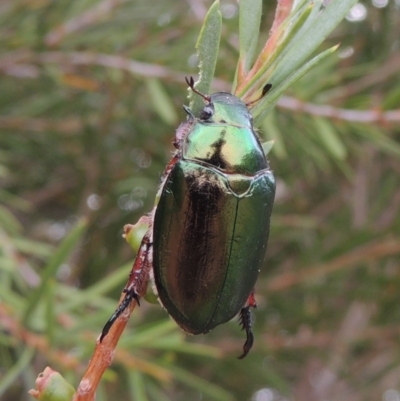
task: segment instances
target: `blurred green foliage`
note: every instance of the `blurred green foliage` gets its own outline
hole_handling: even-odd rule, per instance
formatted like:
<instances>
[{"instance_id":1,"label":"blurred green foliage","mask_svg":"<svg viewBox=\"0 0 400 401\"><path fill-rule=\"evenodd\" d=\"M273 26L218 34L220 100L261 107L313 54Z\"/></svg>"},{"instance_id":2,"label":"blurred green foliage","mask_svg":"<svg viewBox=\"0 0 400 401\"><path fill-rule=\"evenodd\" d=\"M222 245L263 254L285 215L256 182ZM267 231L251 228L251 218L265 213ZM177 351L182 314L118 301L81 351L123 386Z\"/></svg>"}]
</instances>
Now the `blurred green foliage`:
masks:
<instances>
[{"instance_id":1,"label":"blurred green foliage","mask_svg":"<svg viewBox=\"0 0 400 401\"><path fill-rule=\"evenodd\" d=\"M244 339L236 321L220 326L207 336L186 337L157 305L144 304L134 313L119 346L112 369L108 371L98 392L98 400L114 399L155 400L308 400L400 400L400 312L398 305L400 286L400 201L399 91L400 2L377 0L372 4L359 4L324 44L323 49L342 43L337 53L322 62L288 91L260 129L265 140L276 140L270 156L278 187L266 264L257 285L256 347L244 361L236 361ZM46 364L59 371L76 386L102 327L114 309L134 255L121 237L123 224L136 222L141 215L151 210L160 175L171 154L174 131L184 116L180 105L187 103L184 76L198 73L194 46L209 2L165 0L161 2L110 0L3 0L0 9L0 400L29 400L26 393ZM237 2L222 1L222 36L214 89L230 89L238 53ZM274 16L275 3L264 1L262 35L265 42Z\"/></svg>"}]
</instances>

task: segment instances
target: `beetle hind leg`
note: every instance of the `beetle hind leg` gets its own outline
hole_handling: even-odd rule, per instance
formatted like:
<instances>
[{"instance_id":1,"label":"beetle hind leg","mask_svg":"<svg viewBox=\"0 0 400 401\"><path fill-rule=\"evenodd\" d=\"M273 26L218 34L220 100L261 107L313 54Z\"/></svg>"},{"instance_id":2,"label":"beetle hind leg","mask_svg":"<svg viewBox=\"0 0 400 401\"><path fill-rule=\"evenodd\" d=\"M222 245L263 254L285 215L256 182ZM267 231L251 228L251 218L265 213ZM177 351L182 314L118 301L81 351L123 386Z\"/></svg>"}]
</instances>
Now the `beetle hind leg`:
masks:
<instances>
[{"instance_id":1,"label":"beetle hind leg","mask_svg":"<svg viewBox=\"0 0 400 401\"><path fill-rule=\"evenodd\" d=\"M108 333L110 329L115 322L124 311L129 307L130 304L134 299L137 303L139 307L140 305L140 301L139 303L140 297L133 288L131 289L124 289L125 296L121 303L107 322L104 327L101 334L100 339L100 343Z\"/></svg>"},{"instance_id":2,"label":"beetle hind leg","mask_svg":"<svg viewBox=\"0 0 400 401\"><path fill-rule=\"evenodd\" d=\"M242 308L240 312L240 322L242 329L246 331L246 341L243 347L243 353L237 359L242 359L246 357L253 345L254 341L254 336L252 328L252 316L250 307L256 308L256 304L253 291L249 297L245 307Z\"/></svg>"},{"instance_id":3,"label":"beetle hind leg","mask_svg":"<svg viewBox=\"0 0 400 401\"><path fill-rule=\"evenodd\" d=\"M144 236L130 274L128 282L123 292L125 295L121 303L105 325L100 336L100 343L104 339L115 322L124 312L130 305L133 300L140 306L140 299L144 294L146 290L152 264L152 237L150 229Z\"/></svg>"}]
</instances>

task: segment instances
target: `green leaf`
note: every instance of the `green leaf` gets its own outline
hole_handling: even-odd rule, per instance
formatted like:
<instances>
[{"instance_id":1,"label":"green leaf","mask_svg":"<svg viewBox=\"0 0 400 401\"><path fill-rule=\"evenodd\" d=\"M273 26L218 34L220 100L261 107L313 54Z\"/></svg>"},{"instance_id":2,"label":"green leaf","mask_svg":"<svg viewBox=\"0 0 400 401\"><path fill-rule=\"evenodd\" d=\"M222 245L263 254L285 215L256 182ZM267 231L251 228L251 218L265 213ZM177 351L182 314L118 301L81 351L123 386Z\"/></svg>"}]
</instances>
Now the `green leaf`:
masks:
<instances>
[{"instance_id":1,"label":"green leaf","mask_svg":"<svg viewBox=\"0 0 400 401\"><path fill-rule=\"evenodd\" d=\"M234 397L224 389L194 375L185 370L178 368L175 366L170 368L173 373L178 380L183 382L186 385L188 385L198 390L204 394L204 399L213 399L221 401L233 401Z\"/></svg>"},{"instance_id":2,"label":"green leaf","mask_svg":"<svg viewBox=\"0 0 400 401\"><path fill-rule=\"evenodd\" d=\"M266 119L261 123L261 127L263 131L263 137L268 140L273 142L274 145L272 149L274 154L280 159L284 159L287 157L287 153L282 134L278 127L276 120L275 113L273 109Z\"/></svg>"},{"instance_id":3,"label":"green leaf","mask_svg":"<svg viewBox=\"0 0 400 401\"><path fill-rule=\"evenodd\" d=\"M61 264L65 261L75 248L76 245L81 238L86 227L86 222L81 219L71 230L56 250L53 256L43 270L41 277L41 283L29 296L26 303L27 306L23 314L23 323L27 323L32 313L42 298L46 293L46 288L49 281L56 273Z\"/></svg>"},{"instance_id":4,"label":"green leaf","mask_svg":"<svg viewBox=\"0 0 400 401\"><path fill-rule=\"evenodd\" d=\"M127 277L132 267L132 263L131 262L120 267L97 283L84 290L78 291L73 291L73 296L70 296L59 306L58 313L64 313L74 309L82 305L97 303L99 302L97 297L119 287L122 283L126 282Z\"/></svg>"},{"instance_id":5,"label":"green leaf","mask_svg":"<svg viewBox=\"0 0 400 401\"><path fill-rule=\"evenodd\" d=\"M46 258L52 253L50 252L55 248L51 245L40 242L27 239L25 238L17 237L11 239L12 244L18 251L43 258Z\"/></svg>"},{"instance_id":6,"label":"green leaf","mask_svg":"<svg viewBox=\"0 0 400 401\"><path fill-rule=\"evenodd\" d=\"M6 372L5 372L0 381L0 396L5 393L5 392L11 385L15 385L16 380L21 373L27 368L33 357L35 352L34 348L25 347L23 351L20 355L16 363Z\"/></svg>"},{"instance_id":7,"label":"green leaf","mask_svg":"<svg viewBox=\"0 0 400 401\"><path fill-rule=\"evenodd\" d=\"M238 68L240 63L242 65L245 73L249 72L251 68L255 58L258 39L262 12L262 0L241 0L239 4L239 36L240 48L239 52ZM235 93L236 81L233 86L232 93Z\"/></svg>"},{"instance_id":8,"label":"green leaf","mask_svg":"<svg viewBox=\"0 0 400 401\"><path fill-rule=\"evenodd\" d=\"M14 216L8 209L1 205L0 206L0 224L7 232L15 234L19 232L22 228L22 227L19 222Z\"/></svg>"},{"instance_id":9,"label":"green leaf","mask_svg":"<svg viewBox=\"0 0 400 401\"><path fill-rule=\"evenodd\" d=\"M150 343L147 343L142 346L142 348L148 348L168 351L172 351L209 358L220 358L222 354L220 350L215 347L200 344L185 342L182 339L181 333L177 333L180 334L174 338L171 334L166 338L156 340Z\"/></svg>"},{"instance_id":10,"label":"green leaf","mask_svg":"<svg viewBox=\"0 0 400 401\"><path fill-rule=\"evenodd\" d=\"M334 51L336 47L326 50L306 63L306 61L324 40L343 19L356 0L333 0L326 8L322 10L322 1L315 1L313 8L309 3L303 2L299 8L292 12L288 20L284 22L290 30L283 41L276 47L275 52L257 72L238 95L242 98L246 98L248 93L260 88L268 82L272 84L272 89L265 98L256 104L252 111L253 115L260 123L275 105L277 100L283 92L321 60Z\"/></svg>"},{"instance_id":11,"label":"green leaf","mask_svg":"<svg viewBox=\"0 0 400 401\"><path fill-rule=\"evenodd\" d=\"M121 339L119 343L121 347L131 348L135 347L142 346L142 344L150 344L155 340L159 338L163 338L168 335L178 330L176 323L171 320L172 319L168 319L152 325L142 330L135 332L135 335L130 337L126 336Z\"/></svg>"},{"instance_id":12,"label":"green leaf","mask_svg":"<svg viewBox=\"0 0 400 401\"><path fill-rule=\"evenodd\" d=\"M269 141L262 143L262 148L264 152L265 155L267 156L273 147L274 143L274 140L270 140L272 141Z\"/></svg>"},{"instance_id":13,"label":"green leaf","mask_svg":"<svg viewBox=\"0 0 400 401\"><path fill-rule=\"evenodd\" d=\"M315 126L318 133L319 138L331 155L337 159L342 160L346 158L347 151L345 146L333 128L333 125L328 122L324 119L319 117L314 117L312 120Z\"/></svg>"},{"instance_id":14,"label":"green leaf","mask_svg":"<svg viewBox=\"0 0 400 401\"><path fill-rule=\"evenodd\" d=\"M131 370L127 373L129 374L129 378L128 383L130 392L133 400L138 401L147 401L149 400L146 393L146 387L144 382L143 377L139 372L134 370Z\"/></svg>"},{"instance_id":15,"label":"green leaf","mask_svg":"<svg viewBox=\"0 0 400 401\"><path fill-rule=\"evenodd\" d=\"M332 54L337 48L337 46L335 46L329 49L328 49L321 53L305 64L291 75L274 90L274 86L272 89L263 99L258 102L252 110L252 114L255 121L255 125L259 124L261 120L265 118L270 112L275 105L282 93L301 77L311 69L317 64L325 58Z\"/></svg>"},{"instance_id":16,"label":"green leaf","mask_svg":"<svg viewBox=\"0 0 400 401\"><path fill-rule=\"evenodd\" d=\"M27 212L32 210L32 206L31 203L9 192L2 189L0 189L0 201L13 206L13 208L16 208L22 211Z\"/></svg>"},{"instance_id":17,"label":"green leaf","mask_svg":"<svg viewBox=\"0 0 400 401\"><path fill-rule=\"evenodd\" d=\"M287 30L286 34L280 44L276 44L273 54L269 55L265 62L256 72L254 76L242 90L237 95L241 98L246 91L253 87L259 87L270 81L269 75L270 75L269 70L273 70L276 68L280 61L287 52L293 39L304 27L312 12L316 8L314 3L308 4L304 0L298 7L282 24L283 25L279 28L285 32Z\"/></svg>"},{"instance_id":18,"label":"green leaf","mask_svg":"<svg viewBox=\"0 0 400 401\"><path fill-rule=\"evenodd\" d=\"M221 33L222 25L222 16L220 10L220 4L219 0L216 0L209 10L206 16L196 44L197 53L199 61L199 67L200 71L199 75L199 79L195 84L196 89L205 94L210 93L211 84L214 74L218 56ZM203 100L200 96L196 95L189 89L190 108L195 115L199 115L204 106Z\"/></svg>"},{"instance_id":19,"label":"green leaf","mask_svg":"<svg viewBox=\"0 0 400 401\"><path fill-rule=\"evenodd\" d=\"M56 299L55 300L56 290L55 291L56 283L54 278L52 278L48 281L46 295L45 315L46 333L48 342L52 346L54 345L54 341L57 324L57 319L55 311Z\"/></svg>"},{"instance_id":20,"label":"green leaf","mask_svg":"<svg viewBox=\"0 0 400 401\"><path fill-rule=\"evenodd\" d=\"M301 29L300 34L295 37L288 46L288 49L284 57L279 61L279 68L276 68L270 78L272 83L279 83L285 80L296 70L301 67L304 63L333 30L344 18L350 9L358 0L332 0L324 10L317 12L321 1L315 2L315 7L308 20L308 24L306 29Z\"/></svg>"},{"instance_id":21,"label":"green leaf","mask_svg":"<svg viewBox=\"0 0 400 401\"><path fill-rule=\"evenodd\" d=\"M151 100L151 102L155 110L163 121L167 124L172 126L176 125L178 120L178 116L170 98L165 90L163 86L158 79L153 78L145 80L147 87Z\"/></svg>"},{"instance_id":22,"label":"green leaf","mask_svg":"<svg viewBox=\"0 0 400 401\"><path fill-rule=\"evenodd\" d=\"M361 126L355 123L354 128L355 133L364 137L371 141L386 151L397 156L400 156L400 147L399 143L383 133L381 129L375 126L366 124Z\"/></svg>"}]
</instances>

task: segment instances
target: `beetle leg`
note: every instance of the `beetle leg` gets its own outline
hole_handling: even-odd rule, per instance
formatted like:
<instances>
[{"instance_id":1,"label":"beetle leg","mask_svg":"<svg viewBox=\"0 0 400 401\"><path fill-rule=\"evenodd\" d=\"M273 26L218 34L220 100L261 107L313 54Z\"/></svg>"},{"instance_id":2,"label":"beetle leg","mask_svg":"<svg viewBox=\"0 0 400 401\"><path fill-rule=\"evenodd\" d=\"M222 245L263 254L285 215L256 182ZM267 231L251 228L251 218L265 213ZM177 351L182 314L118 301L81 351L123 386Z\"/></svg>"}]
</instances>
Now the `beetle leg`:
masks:
<instances>
[{"instance_id":1,"label":"beetle leg","mask_svg":"<svg viewBox=\"0 0 400 401\"><path fill-rule=\"evenodd\" d=\"M144 235L138 253L129 276L128 282L123 292L125 296L121 303L103 328L100 338L100 343L108 333L111 327L123 312L129 307L130 304L134 299L140 307L139 301L141 296L143 296L146 290L151 268L152 268L152 252L151 229Z\"/></svg>"},{"instance_id":2,"label":"beetle leg","mask_svg":"<svg viewBox=\"0 0 400 401\"><path fill-rule=\"evenodd\" d=\"M246 357L253 345L254 341L254 337L252 329L252 316L251 312L250 307L256 308L256 303L254 295L254 292L252 292L249 297L246 303L246 306L241 309L240 314L240 323L242 327L246 332L246 341L243 347L243 354L238 357L238 359L242 359Z\"/></svg>"}]
</instances>

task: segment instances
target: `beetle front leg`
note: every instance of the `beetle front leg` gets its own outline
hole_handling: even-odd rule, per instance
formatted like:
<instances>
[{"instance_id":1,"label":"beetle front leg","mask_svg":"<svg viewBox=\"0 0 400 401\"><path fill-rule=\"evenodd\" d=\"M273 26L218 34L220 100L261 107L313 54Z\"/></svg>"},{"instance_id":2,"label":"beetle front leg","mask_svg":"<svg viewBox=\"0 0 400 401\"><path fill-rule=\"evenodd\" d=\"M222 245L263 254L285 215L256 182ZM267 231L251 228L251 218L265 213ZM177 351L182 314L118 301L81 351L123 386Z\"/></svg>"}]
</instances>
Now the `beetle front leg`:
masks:
<instances>
[{"instance_id":1,"label":"beetle front leg","mask_svg":"<svg viewBox=\"0 0 400 401\"><path fill-rule=\"evenodd\" d=\"M128 282L123 292L125 296L121 303L105 325L100 336L100 343L108 333L112 326L119 317L129 306L134 299L140 307L140 298L145 294L150 275L150 272L152 268L152 238L151 229L149 229L142 239L136 258L129 276Z\"/></svg>"},{"instance_id":2,"label":"beetle front leg","mask_svg":"<svg viewBox=\"0 0 400 401\"><path fill-rule=\"evenodd\" d=\"M243 354L238 357L238 359L242 359L247 356L253 345L254 341L254 337L252 329L252 316L251 312L250 307L256 308L256 303L254 295L254 290L250 295L246 303L246 306L241 309L240 314L240 323L242 327L246 332L246 341L243 347Z\"/></svg>"}]
</instances>

